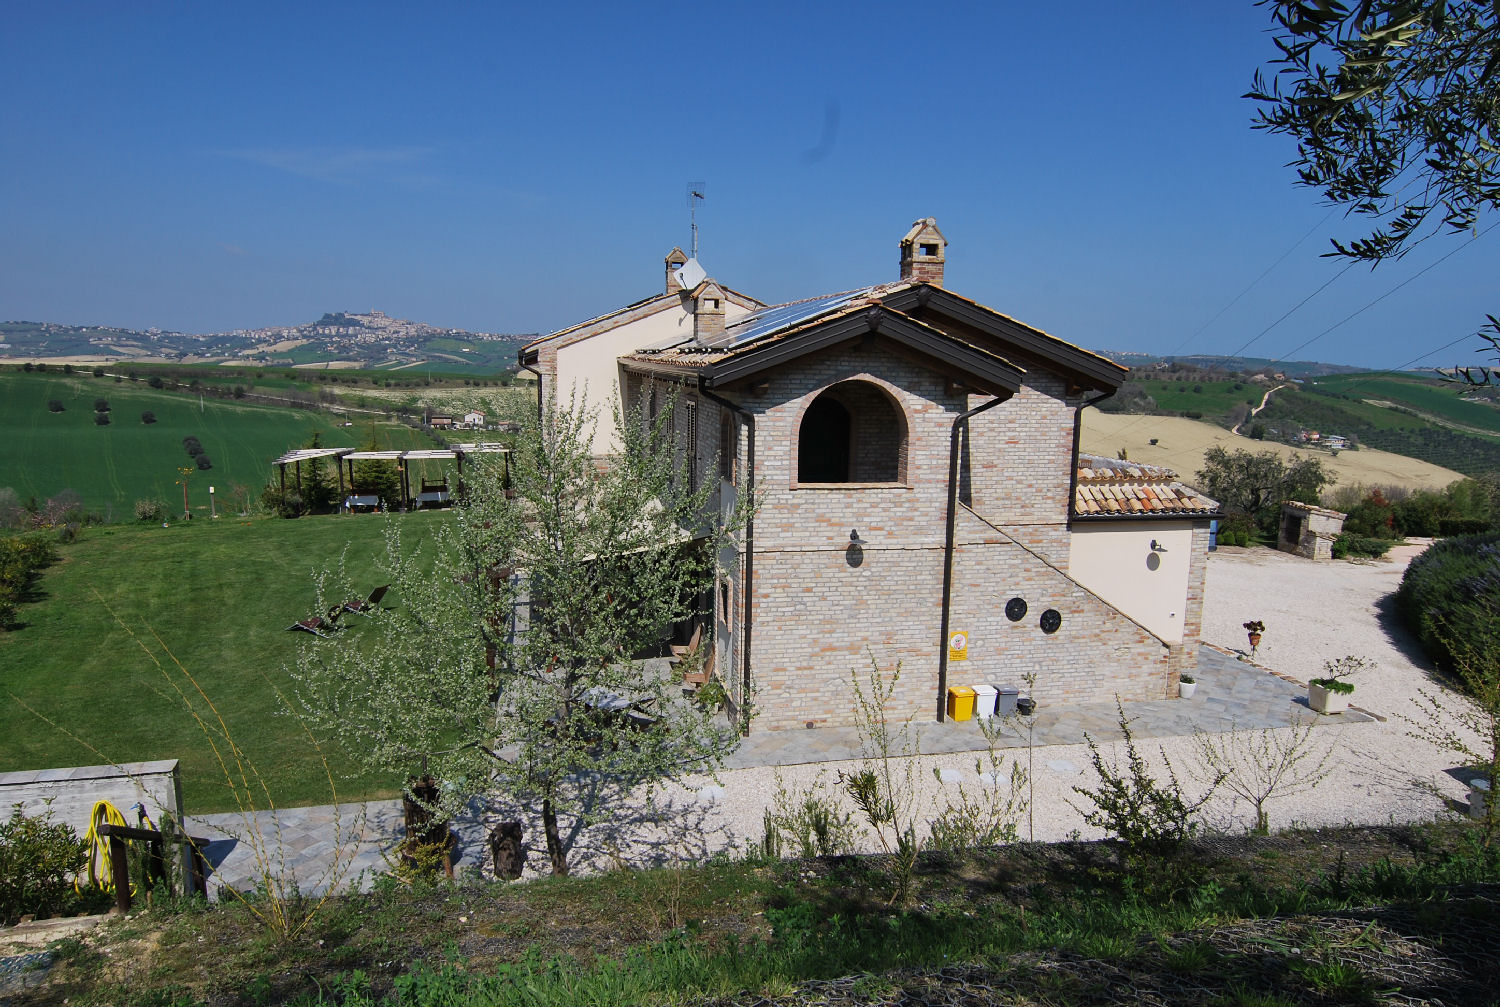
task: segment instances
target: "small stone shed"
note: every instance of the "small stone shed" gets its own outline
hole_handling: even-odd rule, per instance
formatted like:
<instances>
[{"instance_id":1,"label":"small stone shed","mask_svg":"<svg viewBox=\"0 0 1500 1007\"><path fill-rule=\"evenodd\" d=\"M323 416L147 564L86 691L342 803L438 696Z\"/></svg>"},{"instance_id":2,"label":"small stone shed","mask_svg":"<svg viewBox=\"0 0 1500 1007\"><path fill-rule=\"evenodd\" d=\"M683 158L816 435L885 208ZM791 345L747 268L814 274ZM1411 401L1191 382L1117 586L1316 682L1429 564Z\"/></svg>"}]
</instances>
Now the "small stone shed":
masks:
<instances>
[{"instance_id":1,"label":"small stone shed","mask_svg":"<svg viewBox=\"0 0 1500 1007\"><path fill-rule=\"evenodd\" d=\"M1283 503L1277 549L1315 560L1327 560L1332 558L1333 539L1341 532L1346 514L1311 504L1288 501Z\"/></svg>"}]
</instances>

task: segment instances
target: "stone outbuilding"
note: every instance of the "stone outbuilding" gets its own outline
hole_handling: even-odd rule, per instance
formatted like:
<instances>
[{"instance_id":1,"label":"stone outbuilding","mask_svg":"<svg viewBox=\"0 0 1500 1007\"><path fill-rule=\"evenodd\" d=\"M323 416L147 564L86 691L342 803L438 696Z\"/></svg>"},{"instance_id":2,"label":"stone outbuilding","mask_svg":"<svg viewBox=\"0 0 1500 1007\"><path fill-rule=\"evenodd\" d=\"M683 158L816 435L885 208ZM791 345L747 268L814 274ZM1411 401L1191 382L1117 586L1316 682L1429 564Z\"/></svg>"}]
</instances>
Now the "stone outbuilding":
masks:
<instances>
[{"instance_id":1,"label":"stone outbuilding","mask_svg":"<svg viewBox=\"0 0 1500 1007\"><path fill-rule=\"evenodd\" d=\"M924 217L900 239L897 280L769 307L718 282L676 248L668 257L666 292L539 339L521 350L520 364L539 373L541 397L559 403L637 402L648 421L668 402L678 449L697 480L713 480L718 506L727 509L753 484L760 507L734 550L721 556L721 576L702 618L712 635L714 664L736 715L753 710L752 731L851 724L851 673L902 666L890 715L942 719L948 686L1034 682L1031 695L1043 705L1174 697L1179 675L1196 663L1210 522L1219 506L1181 485L1168 470L1079 456L1081 410L1117 391L1128 368L945 289L946 236ZM601 417L596 454L616 442L616 416Z\"/></svg>"},{"instance_id":2,"label":"stone outbuilding","mask_svg":"<svg viewBox=\"0 0 1500 1007\"><path fill-rule=\"evenodd\" d=\"M1346 514L1314 505L1291 501L1283 502L1277 549L1310 559L1331 560L1333 540L1342 530Z\"/></svg>"}]
</instances>

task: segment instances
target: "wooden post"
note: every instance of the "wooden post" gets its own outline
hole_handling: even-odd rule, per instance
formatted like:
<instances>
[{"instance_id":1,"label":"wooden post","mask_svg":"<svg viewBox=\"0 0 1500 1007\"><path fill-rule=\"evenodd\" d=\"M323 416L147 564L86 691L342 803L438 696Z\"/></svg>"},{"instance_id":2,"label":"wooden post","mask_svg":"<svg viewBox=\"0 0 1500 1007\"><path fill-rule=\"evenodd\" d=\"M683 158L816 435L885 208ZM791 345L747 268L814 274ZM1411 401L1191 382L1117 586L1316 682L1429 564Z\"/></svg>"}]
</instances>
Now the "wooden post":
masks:
<instances>
[{"instance_id":1,"label":"wooden post","mask_svg":"<svg viewBox=\"0 0 1500 1007\"><path fill-rule=\"evenodd\" d=\"M130 885L128 875L128 862L124 837L116 835L109 835L109 852L112 878L115 888L115 911L121 914L129 913L131 906Z\"/></svg>"},{"instance_id":2,"label":"wooden post","mask_svg":"<svg viewBox=\"0 0 1500 1007\"><path fill-rule=\"evenodd\" d=\"M280 480L280 486L281 492L284 496L286 490L285 469L285 463L279 464Z\"/></svg>"}]
</instances>

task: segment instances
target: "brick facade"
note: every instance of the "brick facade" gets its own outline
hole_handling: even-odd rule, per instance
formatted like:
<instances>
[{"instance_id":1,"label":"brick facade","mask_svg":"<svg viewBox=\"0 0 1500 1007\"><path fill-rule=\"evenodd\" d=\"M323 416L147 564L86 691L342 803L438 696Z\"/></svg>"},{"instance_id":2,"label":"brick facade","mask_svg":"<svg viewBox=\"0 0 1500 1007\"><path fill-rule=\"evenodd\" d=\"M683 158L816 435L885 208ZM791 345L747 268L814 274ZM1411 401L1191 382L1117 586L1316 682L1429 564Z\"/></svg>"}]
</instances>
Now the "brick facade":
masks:
<instances>
[{"instance_id":1,"label":"brick facade","mask_svg":"<svg viewBox=\"0 0 1500 1007\"><path fill-rule=\"evenodd\" d=\"M942 377L887 350L863 348L810 355L775 372L761 393L731 396L755 415L759 509L756 517L752 657L754 731L851 723L851 674L864 674L873 658L884 670L903 664L892 713L928 718L937 712L949 438L954 419L986 399L954 391ZM1060 381L1043 374L1013 398L975 418L968 460L973 509L960 506L956 526L951 627L970 633L970 657L949 665L949 684L1020 684L1027 671L1038 675L1033 695L1043 704L1164 697L1172 684L1168 645L1069 578L1066 572L1072 409ZM899 409L905 428L905 478L808 486L797 481L798 429L810 403L828 391L854 411ZM730 610L718 659L732 697L739 701L742 564L735 564ZM698 437L712 430L714 445L700 445L700 463L717 453L717 404L702 401ZM1005 602L1014 596L1027 600L1028 615L1016 623L1006 618ZM1057 610L1063 621L1056 633L1044 633L1037 620L1048 608ZM898 440L885 437L887 475L895 471ZM745 471L744 437L736 437L737 471ZM850 544L856 529L863 545Z\"/></svg>"}]
</instances>

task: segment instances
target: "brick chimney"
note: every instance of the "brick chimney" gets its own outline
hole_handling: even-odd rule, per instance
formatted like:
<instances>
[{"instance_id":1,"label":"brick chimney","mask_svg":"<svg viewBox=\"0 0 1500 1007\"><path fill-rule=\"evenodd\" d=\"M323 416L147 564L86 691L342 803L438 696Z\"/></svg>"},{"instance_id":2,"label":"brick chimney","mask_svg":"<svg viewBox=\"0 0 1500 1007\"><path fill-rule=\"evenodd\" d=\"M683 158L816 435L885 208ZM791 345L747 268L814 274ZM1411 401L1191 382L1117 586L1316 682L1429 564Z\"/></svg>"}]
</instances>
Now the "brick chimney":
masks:
<instances>
[{"instance_id":1,"label":"brick chimney","mask_svg":"<svg viewBox=\"0 0 1500 1007\"><path fill-rule=\"evenodd\" d=\"M706 279L693 290L691 308L694 320L694 340L701 343L722 335L725 327L725 298L723 290L711 279Z\"/></svg>"},{"instance_id":2,"label":"brick chimney","mask_svg":"<svg viewBox=\"0 0 1500 1007\"><path fill-rule=\"evenodd\" d=\"M900 278L920 281L939 287L943 287L944 275L946 240L936 226L935 218L927 217L916 221L900 243Z\"/></svg>"},{"instance_id":3,"label":"brick chimney","mask_svg":"<svg viewBox=\"0 0 1500 1007\"><path fill-rule=\"evenodd\" d=\"M669 294L681 290L681 285L673 274L688 262L688 256L678 247L674 247L665 258L665 292Z\"/></svg>"}]
</instances>

